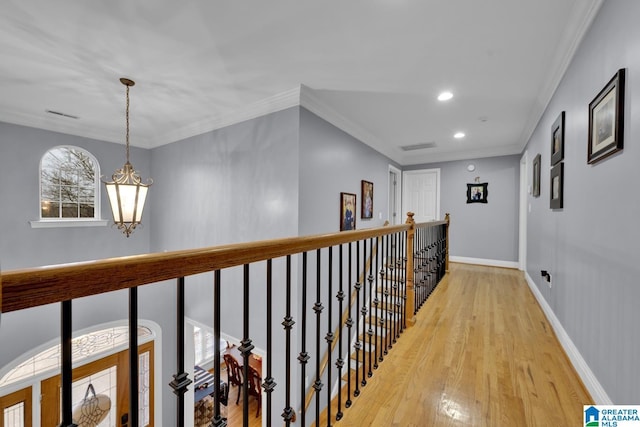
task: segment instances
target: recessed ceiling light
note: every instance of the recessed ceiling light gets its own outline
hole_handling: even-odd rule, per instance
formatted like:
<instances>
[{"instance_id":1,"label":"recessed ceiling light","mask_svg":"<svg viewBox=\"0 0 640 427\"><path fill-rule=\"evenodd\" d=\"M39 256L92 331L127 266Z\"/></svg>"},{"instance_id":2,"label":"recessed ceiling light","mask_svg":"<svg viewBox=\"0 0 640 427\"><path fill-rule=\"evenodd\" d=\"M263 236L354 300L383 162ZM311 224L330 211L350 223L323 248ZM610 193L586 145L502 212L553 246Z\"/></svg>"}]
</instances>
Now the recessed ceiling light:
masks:
<instances>
[{"instance_id":1,"label":"recessed ceiling light","mask_svg":"<svg viewBox=\"0 0 640 427\"><path fill-rule=\"evenodd\" d=\"M444 101L449 100L453 97L453 94L452 93L448 91L445 91L439 94L437 99L440 101Z\"/></svg>"},{"instance_id":2,"label":"recessed ceiling light","mask_svg":"<svg viewBox=\"0 0 640 427\"><path fill-rule=\"evenodd\" d=\"M463 138L465 137L465 133L461 132L458 132L454 134L454 138L459 139Z\"/></svg>"}]
</instances>

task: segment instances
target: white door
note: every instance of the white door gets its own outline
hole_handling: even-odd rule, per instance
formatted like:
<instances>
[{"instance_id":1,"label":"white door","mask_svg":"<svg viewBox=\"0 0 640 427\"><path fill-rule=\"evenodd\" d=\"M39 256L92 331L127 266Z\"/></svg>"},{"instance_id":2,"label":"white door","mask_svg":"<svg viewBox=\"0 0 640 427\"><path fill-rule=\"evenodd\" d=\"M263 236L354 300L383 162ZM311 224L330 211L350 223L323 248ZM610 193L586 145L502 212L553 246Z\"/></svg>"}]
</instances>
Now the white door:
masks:
<instances>
[{"instance_id":1,"label":"white door","mask_svg":"<svg viewBox=\"0 0 640 427\"><path fill-rule=\"evenodd\" d=\"M403 172L403 192L402 196L403 206L403 215L410 211L414 213L414 220L418 223L439 220L440 216L440 169L426 169L422 170L410 171Z\"/></svg>"}]
</instances>

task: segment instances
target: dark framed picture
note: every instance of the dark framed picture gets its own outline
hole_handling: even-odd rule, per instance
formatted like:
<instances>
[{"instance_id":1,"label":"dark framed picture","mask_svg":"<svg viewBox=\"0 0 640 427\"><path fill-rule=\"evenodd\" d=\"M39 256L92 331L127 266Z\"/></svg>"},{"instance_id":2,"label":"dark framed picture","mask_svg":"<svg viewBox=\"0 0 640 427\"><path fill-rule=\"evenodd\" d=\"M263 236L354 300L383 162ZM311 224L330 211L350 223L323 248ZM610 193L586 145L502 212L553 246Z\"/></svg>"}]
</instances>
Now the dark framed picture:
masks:
<instances>
[{"instance_id":1,"label":"dark framed picture","mask_svg":"<svg viewBox=\"0 0 640 427\"><path fill-rule=\"evenodd\" d=\"M356 226L355 208L356 206L356 195L351 193L340 192L340 231L351 230L355 230Z\"/></svg>"},{"instance_id":2,"label":"dark framed picture","mask_svg":"<svg viewBox=\"0 0 640 427\"><path fill-rule=\"evenodd\" d=\"M487 203L488 189L488 183L476 183L472 184L467 184L467 203Z\"/></svg>"},{"instance_id":3,"label":"dark framed picture","mask_svg":"<svg viewBox=\"0 0 640 427\"><path fill-rule=\"evenodd\" d=\"M560 163L551 168L550 179L550 209L563 209L563 175L564 163Z\"/></svg>"},{"instance_id":4,"label":"dark framed picture","mask_svg":"<svg viewBox=\"0 0 640 427\"><path fill-rule=\"evenodd\" d=\"M551 133L551 166L553 166L564 159L564 131L565 113L563 110L552 126Z\"/></svg>"},{"instance_id":5,"label":"dark framed picture","mask_svg":"<svg viewBox=\"0 0 640 427\"><path fill-rule=\"evenodd\" d=\"M533 176L532 193L533 197L540 197L540 190L541 168L541 154L537 154L533 161Z\"/></svg>"},{"instance_id":6,"label":"dark framed picture","mask_svg":"<svg viewBox=\"0 0 640 427\"><path fill-rule=\"evenodd\" d=\"M588 160L589 165L595 163L623 149L624 113L625 69L620 69L594 99L589 105Z\"/></svg>"},{"instance_id":7,"label":"dark framed picture","mask_svg":"<svg viewBox=\"0 0 640 427\"><path fill-rule=\"evenodd\" d=\"M361 183L361 219L369 219L373 218L373 183L368 181L362 180Z\"/></svg>"}]
</instances>

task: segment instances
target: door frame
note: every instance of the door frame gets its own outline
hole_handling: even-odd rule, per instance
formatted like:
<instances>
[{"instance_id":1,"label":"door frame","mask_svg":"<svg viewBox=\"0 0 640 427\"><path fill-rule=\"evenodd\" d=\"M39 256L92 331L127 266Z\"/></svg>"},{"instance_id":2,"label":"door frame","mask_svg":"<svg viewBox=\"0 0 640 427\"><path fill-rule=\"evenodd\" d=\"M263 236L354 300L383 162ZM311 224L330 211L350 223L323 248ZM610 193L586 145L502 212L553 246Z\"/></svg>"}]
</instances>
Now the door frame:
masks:
<instances>
[{"instance_id":1,"label":"door frame","mask_svg":"<svg viewBox=\"0 0 640 427\"><path fill-rule=\"evenodd\" d=\"M402 171L389 163L388 169L389 175L392 171L396 177L396 195L395 206L393 206L393 201L391 197L391 186L388 187L388 220L390 225L398 225L404 222L403 214L401 210L402 208ZM394 211L396 214L396 218L393 218L392 214ZM389 179L387 179L387 183L389 184Z\"/></svg>"},{"instance_id":2,"label":"door frame","mask_svg":"<svg viewBox=\"0 0 640 427\"><path fill-rule=\"evenodd\" d=\"M4 409L20 403L24 403L24 422L25 427L32 427L32 386L27 387L0 397L0 419L0 427L4 427Z\"/></svg>"}]
</instances>

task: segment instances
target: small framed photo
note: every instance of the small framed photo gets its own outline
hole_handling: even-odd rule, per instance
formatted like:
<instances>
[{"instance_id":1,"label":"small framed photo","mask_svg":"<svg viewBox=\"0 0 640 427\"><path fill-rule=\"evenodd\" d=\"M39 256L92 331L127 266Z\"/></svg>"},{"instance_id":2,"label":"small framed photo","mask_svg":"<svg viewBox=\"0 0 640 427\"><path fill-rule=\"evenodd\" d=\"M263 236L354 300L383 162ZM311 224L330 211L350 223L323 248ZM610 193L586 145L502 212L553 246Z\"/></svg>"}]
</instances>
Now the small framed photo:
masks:
<instances>
[{"instance_id":1,"label":"small framed photo","mask_svg":"<svg viewBox=\"0 0 640 427\"><path fill-rule=\"evenodd\" d=\"M476 183L472 184L467 184L467 203L487 203L488 189L488 183Z\"/></svg>"},{"instance_id":2,"label":"small framed photo","mask_svg":"<svg viewBox=\"0 0 640 427\"><path fill-rule=\"evenodd\" d=\"M563 160L564 156L564 131L565 113L563 110L552 126L551 133L551 167Z\"/></svg>"},{"instance_id":3,"label":"small framed photo","mask_svg":"<svg viewBox=\"0 0 640 427\"><path fill-rule=\"evenodd\" d=\"M340 231L351 230L355 230L356 226L355 208L356 206L356 194L341 192L340 195Z\"/></svg>"},{"instance_id":4,"label":"small framed photo","mask_svg":"<svg viewBox=\"0 0 640 427\"><path fill-rule=\"evenodd\" d=\"M369 219L373 218L373 183L368 181L362 180L361 183L361 219Z\"/></svg>"},{"instance_id":5,"label":"small framed photo","mask_svg":"<svg viewBox=\"0 0 640 427\"><path fill-rule=\"evenodd\" d=\"M551 168L550 179L550 209L563 209L563 171L564 163L560 163Z\"/></svg>"},{"instance_id":6,"label":"small framed photo","mask_svg":"<svg viewBox=\"0 0 640 427\"><path fill-rule=\"evenodd\" d=\"M589 165L595 163L623 149L624 115L625 69L620 69L594 99L589 105L588 160Z\"/></svg>"},{"instance_id":7,"label":"small framed photo","mask_svg":"<svg viewBox=\"0 0 640 427\"><path fill-rule=\"evenodd\" d=\"M537 154L533 161L533 176L532 193L533 197L540 197L540 190L541 168L541 154Z\"/></svg>"}]
</instances>

